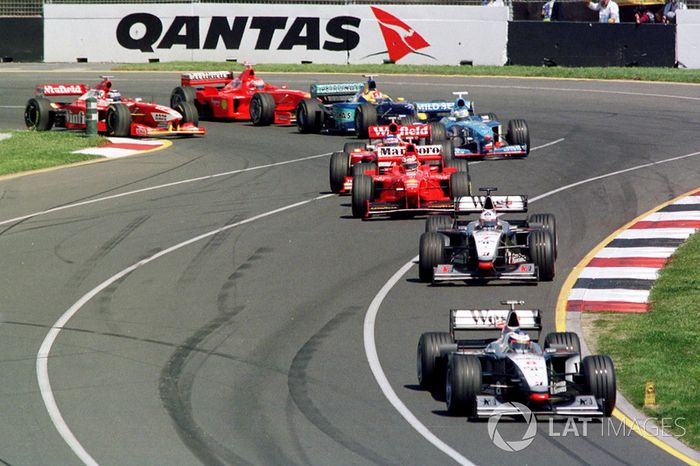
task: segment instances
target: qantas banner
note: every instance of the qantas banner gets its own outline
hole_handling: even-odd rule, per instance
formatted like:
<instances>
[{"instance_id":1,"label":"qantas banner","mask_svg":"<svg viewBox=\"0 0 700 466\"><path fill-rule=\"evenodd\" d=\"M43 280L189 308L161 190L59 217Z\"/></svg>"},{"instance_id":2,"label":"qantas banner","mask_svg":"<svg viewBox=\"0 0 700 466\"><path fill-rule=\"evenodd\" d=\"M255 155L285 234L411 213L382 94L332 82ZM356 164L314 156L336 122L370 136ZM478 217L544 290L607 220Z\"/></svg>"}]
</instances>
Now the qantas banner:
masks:
<instances>
[{"instance_id":1,"label":"qantas banner","mask_svg":"<svg viewBox=\"0 0 700 466\"><path fill-rule=\"evenodd\" d=\"M700 68L700 10L677 10L677 17L676 36L677 58L678 62L689 68L697 69Z\"/></svg>"},{"instance_id":2,"label":"qantas banner","mask_svg":"<svg viewBox=\"0 0 700 466\"><path fill-rule=\"evenodd\" d=\"M506 60L506 50L508 9L504 7L416 5L326 5L316 8L309 5L252 4L139 4L94 5L44 4L44 52L46 62L74 62L79 56L93 62L145 62L154 57L163 61L186 60L215 60L236 59L240 62L263 63L299 63L306 60L315 63L381 63L388 60L402 64L436 64L457 65L465 61L477 65L503 65Z\"/></svg>"}]
</instances>

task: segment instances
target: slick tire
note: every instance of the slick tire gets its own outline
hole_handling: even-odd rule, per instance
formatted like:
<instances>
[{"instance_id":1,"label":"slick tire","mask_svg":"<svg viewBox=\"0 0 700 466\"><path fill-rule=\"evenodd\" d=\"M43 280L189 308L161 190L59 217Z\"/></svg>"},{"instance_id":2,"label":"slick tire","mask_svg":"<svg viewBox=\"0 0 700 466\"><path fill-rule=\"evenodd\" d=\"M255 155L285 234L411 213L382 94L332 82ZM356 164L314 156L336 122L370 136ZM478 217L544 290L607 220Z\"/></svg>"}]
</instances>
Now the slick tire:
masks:
<instances>
[{"instance_id":1,"label":"slick tire","mask_svg":"<svg viewBox=\"0 0 700 466\"><path fill-rule=\"evenodd\" d=\"M544 343L544 349L551 348L556 346L565 347L567 351L571 352L580 353L580 341L578 335L572 332L554 332L547 334Z\"/></svg>"},{"instance_id":2,"label":"slick tire","mask_svg":"<svg viewBox=\"0 0 700 466\"><path fill-rule=\"evenodd\" d=\"M441 150L444 163L451 160L455 160L454 150L454 146L452 140L447 140L441 142L442 149Z\"/></svg>"},{"instance_id":3,"label":"slick tire","mask_svg":"<svg viewBox=\"0 0 700 466\"><path fill-rule=\"evenodd\" d=\"M529 244L529 252L532 262L538 267L539 273L539 279L542 281L552 281L555 274L555 258L554 243L551 235L548 231L542 230L535 230L530 232L528 240Z\"/></svg>"},{"instance_id":4,"label":"slick tire","mask_svg":"<svg viewBox=\"0 0 700 466\"><path fill-rule=\"evenodd\" d=\"M433 281L434 275L434 268L439 264L445 262L445 239L444 235L434 232L426 232L421 235L419 245L419 278L421 282L429 283Z\"/></svg>"},{"instance_id":5,"label":"slick tire","mask_svg":"<svg viewBox=\"0 0 700 466\"><path fill-rule=\"evenodd\" d=\"M488 112L490 113L480 114L480 115L483 119L484 117L487 118L489 121L494 122L499 121L497 115L494 113Z\"/></svg>"},{"instance_id":6,"label":"slick tire","mask_svg":"<svg viewBox=\"0 0 700 466\"><path fill-rule=\"evenodd\" d=\"M322 130L324 111L320 103L314 99L304 99L297 104L296 111L296 116L297 128L300 133L318 133Z\"/></svg>"},{"instance_id":7,"label":"slick tire","mask_svg":"<svg viewBox=\"0 0 700 466\"><path fill-rule=\"evenodd\" d=\"M360 174L353 176L352 191L352 215L356 218L365 218L368 216L369 208L369 202L372 202L374 188L372 176Z\"/></svg>"},{"instance_id":8,"label":"slick tire","mask_svg":"<svg viewBox=\"0 0 700 466\"><path fill-rule=\"evenodd\" d=\"M417 348L417 376L420 387L424 390L434 391L442 387L444 390L443 382L445 377L446 359L442 350L447 347L453 345L452 339L449 333L445 332L430 332L422 334L419 340Z\"/></svg>"},{"instance_id":9,"label":"slick tire","mask_svg":"<svg viewBox=\"0 0 700 466\"><path fill-rule=\"evenodd\" d=\"M582 370L584 377L585 383L588 393L592 395L598 400L599 406L606 417L610 416L615 408L616 400L616 375L614 366L610 357L606 355L594 355L585 357L582 362Z\"/></svg>"},{"instance_id":10,"label":"slick tire","mask_svg":"<svg viewBox=\"0 0 700 466\"><path fill-rule=\"evenodd\" d=\"M430 122L430 129L431 133L430 138L430 144L439 144L447 140L447 132L445 127L442 123L438 122Z\"/></svg>"},{"instance_id":11,"label":"slick tire","mask_svg":"<svg viewBox=\"0 0 700 466\"><path fill-rule=\"evenodd\" d=\"M528 225L534 224L541 227L544 230L549 231L552 236L554 243L555 259L558 255L558 237L556 227L556 220L554 215L546 213L544 214L535 214L531 215L528 219Z\"/></svg>"},{"instance_id":12,"label":"slick tire","mask_svg":"<svg viewBox=\"0 0 700 466\"><path fill-rule=\"evenodd\" d=\"M42 131L46 131L51 129L54 123L54 114L51 107L51 102L47 99L42 97L30 98L25 107L24 117L27 128L31 130Z\"/></svg>"},{"instance_id":13,"label":"slick tire","mask_svg":"<svg viewBox=\"0 0 700 466\"><path fill-rule=\"evenodd\" d=\"M106 130L107 136L126 137L130 135L131 123L131 115L127 106L122 104L111 104L108 108L105 116Z\"/></svg>"},{"instance_id":14,"label":"slick tire","mask_svg":"<svg viewBox=\"0 0 700 466\"><path fill-rule=\"evenodd\" d=\"M273 96L271 94L263 92L257 92L252 96L249 108L251 120L254 126L268 126L274 123L275 108L276 106Z\"/></svg>"},{"instance_id":15,"label":"slick tire","mask_svg":"<svg viewBox=\"0 0 700 466\"><path fill-rule=\"evenodd\" d=\"M344 152L337 151L337 152L332 153L330 161L329 170L330 188L333 193L340 193L344 184L345 178L348 174L349 168L350 158L348 154Z\"/></svg>"},{"instance_id":16,"label":"slick tire","mask_svg":"<svg viewBox=\"0 0 700 466\"><path fill-rule=\"evenodd\" d=\"M196 127L199 123L199 113L196 107L192 102L186 101L182 101L176 107L172 107L183 116L179 124L187 123L191 123Z\"/></svg>"},{"instance_id":17,"label":"slick tire","mask_svg":"<svg viewBox=\"0 0 700 466\"><path fill-rule=\"evenodd\" d=\"M471 184L469 174L466 172L458 172L450 174L450 197L454 200L459 197L466 196L470 196L472 191L471 188Z\"/></svg>"},{"instance_id":18,"label":"slick tire","mask_svg":"<svg viewBox=\"0 0 700 466\"><path fill-rule=\"evenodd\" d=\"M175 109L180 102L190 102L194 104L196 101L196 93L195 89L189 86L179 86L175 87L171 93L170 102L170 107Z\"/></svg>"},{"instance_id":19,"label":"slick tire","mask_svg":"<svg viewBox=\"0 0 700 466\"><path fill-rule=\"evenodd\" d=\"M351 154L357 149L363 149L363 151L366 147L366 143L364 142L347 142L344 144L343 151L346 153Z\"/></svg>"},{"instance_id":20,"label":"slick tire","mask_svg":"<svg viewBox=\"0 0 700 466\"><path fill-rule=\"evenodd\" d=\"M364 175L368 170L372 170L377 171L377 164L373 162L362 162L356 164L352 166L351 173L352 171L352 176L359 175Z\"/></svg>"},{"instance_id":21,"label":"slick tire","mask_svg":"<svg viewBox=\"0 0 700 466\"><path fill-rule=\"evenodd\" d=\"M475 418L477 413L476 397L481 393L482 379L482 374L481 363L478 357L470 355L451 354L448 359L446 378L445 397L448 413L453 416L461 416L465 415L469 418Z\"/></svg>"},{"instance_id":22,"label":"slick tire","mask_svg":"<svg viewBox=\"0 0 700 466\"><path fill-rule=\"evenodd\" d=\"M445 161L445 168L454 168L458 172L463 172L468 173L469 170L468 161L463 159L455 159L451 160Z\"/></svg>"},{"instance_id":23,"label":"slick tire","mask_svg":"<svg viewBox=\"0 0 700 466\"><path fill-rule=\"evenodd\" d=\"M509 120L506 136L506 141L512 145L527 145L527 151L525 155L526 156L530 153L530 138L528 125L525 120L519 119Z\"/></svg>"},{"instance_id":24,"label":"slick tire","mask_svg":"<svg viewBox=\"0 0 700 466\"><path fill-rule=\"evenodd\" d=\"M451 216L447 215L432 215L427 217L425 227L425 232L437 232L438 230L449 229L453 226L453 220Z\"/></svg>"},{"instance_id":25,"label":"slick tire","mask_svg":"<svg viewBox=\"0 0 700 466\"><path fill-rule=\"evenodd\" d=\"M376 109L372 104L364 103L358 106L355 111L355 130L357 138L366 139L369 137L368 132L369 127L372 126L377 125L377 113Z\"/></svg>"}]
</instances>

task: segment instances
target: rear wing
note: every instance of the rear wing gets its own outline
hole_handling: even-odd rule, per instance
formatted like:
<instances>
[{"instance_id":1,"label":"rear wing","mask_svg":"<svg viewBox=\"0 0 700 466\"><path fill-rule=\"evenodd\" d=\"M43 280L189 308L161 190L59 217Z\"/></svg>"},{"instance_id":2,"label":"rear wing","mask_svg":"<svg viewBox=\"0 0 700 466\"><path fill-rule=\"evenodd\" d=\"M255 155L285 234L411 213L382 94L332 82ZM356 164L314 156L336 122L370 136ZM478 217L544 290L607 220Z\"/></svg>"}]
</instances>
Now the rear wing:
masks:
<instances>
[{"instance_id":1,"label":"rear wing","mask_svg":"<svg viewBox=\"0 0 700 466\"><path fill-rule=\"evenodd\" d=\"M380 146L376 148L377 160L381 165L382 162L401 163L402 158L406 151L406 146ZM442 160L442 145L425 145L423 146L414 146L416 156L421 162L436 161Z\"/></svg>"},{"instance_id":2,"label":"rear wing","mask_svg":"<svg viewBox=\"0 0 700 466\"><path fill-rule=\"evenodd\" d=\"M36 95L53 96L82 96L90 88L84 84L42 84L36 86Z\"/></svg>"},{"instance_id":3,"label":"rear wing","mask_svg":"<svg viewBox=\"0 0 700 466\"><path fill-rule=\"evenodd\" d=\"M426 114L429 117L445 116L449 115L454 107L454 102L440 101L435 102L415 102L416 110L417 112Z\"/></svg>"},{"instance_id":4,"label":"rear wing","mask_svg":"<svg viewBox=\"0 0 700 466\"><path fill-rule=\"evenodd\" d=\"M450 334L454 335L454 331L467 330L496 330L501 331L505 326L514 326L524 330L528 330L541 331L542 327L541 322L540 310L526 310L522 309L514 310L507 309L497 310L458 310L452 309L450 312ZM515 318L517 318L517 324L513 325L514 321L511 313L515 314Z\"/></svg>"},{"instance_id":5,"label":"rear wing","mask_svg":"<svg viewBox=\"0 0 700 466\"><path fill-rule=\"evenodd\" d=\"M182 86L225 85L233 80L233 71L213 71L211 72L196 72L186 73L181 75L181 84Z\"/></svg>"},{"instance_id":6,"label":"rear wing","mask_svg":"<svg viewBox=\"0 0 700 466\"><path fill-rule=\"evenodd\" d=\"M429 138L431 134L430 125L424 124L402 125L392 123L388 125L369 126L368 131L369 139L380 139L390 134L395 134L400 138L405 140L412 139Z\"/></svg>"},{"instance_id":7,"label":"rear wing","mask_svg":"<svg viewBox=\"0 0 700 466\"><path fill-rule=\"evenodd\" d=\"M348 83L311 84L310 91L312 98L319 98L322 100L342 100L356 95L356 94L364 89L365 84L361 82L351 82Z\"/></svg>"},{"instance_id":8,"label":"rear wing","mask_svg":"<svg viewBox=\"0 0 700 466\"><path fill-rule=\"evenodd\" d=\"M527 212L528 201L526 195L517 195L495 196L466 196L455 198L455 213L460 214L479 213L486 209L494 209L498 212L522 213Z\"/></svg>"}]
</instances>

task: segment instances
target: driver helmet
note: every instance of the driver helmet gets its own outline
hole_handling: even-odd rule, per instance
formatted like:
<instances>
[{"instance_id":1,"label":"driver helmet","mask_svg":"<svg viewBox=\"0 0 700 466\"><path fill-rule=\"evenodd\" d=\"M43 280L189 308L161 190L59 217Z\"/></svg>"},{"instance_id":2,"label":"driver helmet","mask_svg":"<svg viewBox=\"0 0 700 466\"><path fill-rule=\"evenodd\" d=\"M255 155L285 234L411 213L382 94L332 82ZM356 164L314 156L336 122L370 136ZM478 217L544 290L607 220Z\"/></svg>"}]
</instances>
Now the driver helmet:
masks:
<instances>
[{"instance_id":1,"label":"driver helmet","mask_svg":"<svg viewBox=\"0 0 700 466\"><path fill-rule=\"evenodd\" d=\"M108 92L107 97L109 99L115 101L120 101L122 96L121 95L119 91L115 89L112 89Z\"/></svg>"},{"instance_id":2,"label":"driver helmet","mask_svg":"<svg viewBox=\"0 0 700 466\"><path fill-rule=\"evenodd\" d=\"M479 223L482 228L495 228L497 225L497 216L494 210L487 209L482 212L479 219Z\"/></svg>"},{"instance_id":3,"label":"driver helmet","mask_svg":"<svg viewBox=\"0 0 700 466\"><path fill-rule=\"evenodd\" d=\"M402 163L404 167L407 171L413 170L417 170L418 166L418 159L415 154L407 154L402 157Z\"/></svg>"},{"instance_id":4,"label":"driver helmet","mask_svg":"<svg viewBox=\"0 0 700 466\"><path fill-rule=\"evenodd\" d=\"M397 136L393 134L388 134L390 135L385 136L382 141L384 146L398 146L400 142L398 136Z\"/></svg>"},{"instance_id":5,"label":"driver helmet","mask_svg":"<svg viewBox=\"0 0 700 466\"><path fill-rule=\"evenodd\" d=\"M255 79L251 81L251 85L256 89L259 90L263 90L265 85L264 81L261 79Z\"/></svg>"},{"instance_id":6,"label":"driver helmet","mask_svg":"<svg viewBox=\"0 0 700 466\"><path fill-rule=\"evenodd\" d=\"M530 351L531 340L528 334L521 330L515 330L509 334L508 339L508 345L513 351L522 353Z\"/></svg>"},{"instance_id":7,"label":"driver helmet","mask_svg":"<svg viewBox=\"0 0 700 466\"><path fill-rule=\"evenodd\" d=\"M462 120L467 119L470 115L469 108L465 106L463 107L453 109L453 114L452 116L457 120Z\"/></svg>"}]
</instances>

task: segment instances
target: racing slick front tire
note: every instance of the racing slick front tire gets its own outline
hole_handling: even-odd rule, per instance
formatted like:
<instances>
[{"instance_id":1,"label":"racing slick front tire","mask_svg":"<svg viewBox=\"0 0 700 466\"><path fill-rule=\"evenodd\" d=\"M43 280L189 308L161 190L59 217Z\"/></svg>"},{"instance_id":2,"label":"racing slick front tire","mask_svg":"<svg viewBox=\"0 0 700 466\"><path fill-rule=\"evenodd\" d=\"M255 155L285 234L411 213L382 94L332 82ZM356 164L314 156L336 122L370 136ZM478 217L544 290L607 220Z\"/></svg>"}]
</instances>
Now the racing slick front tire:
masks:
<instances>
[{"instance_id":1,"label":"racing slick front tire","mask_svg":"<svg viewBox=\"0 0 700 466\"><path fill-rule=\"evenodd\" d=\"M127 106L122 104L111 104L107 110L105 119L107 136L126 137L130 135L131 125L131 120L132 120L130 112Z\"/></svg>"},{"instance_id":2,"label":"racing slick front tire","mask_svg":"<svg viewBox=\"0 0 700 466\"><path fill-rule=\"evenodd\" d=\"M171 93L170 102L170 107L174 109L182 102L190 102L194 104L196 101L196 93L195 89L189 86L176 86Z\"/></svg>"},{"instance_id":3,"label":"racing slick front tire","mask_svg":"<svg viewBox=\"0 0 700 466\"><path fill-rule=\"evenodd\" d=\"M463 159L454 159L445 161L445 168L454 168L458 172L463 172L468 173L469 169L468 165L468 161Z\"/></svg>"},{"instance_id":4,"label":"racing slick front tire","mask_svg":"<svg viewBox=\"0 0 700 466\"><path fill-rule=\"evenodd\" d=\"M444 236L436 232L425 232L420 236L419 251L419 278L421 282L432 282L434 277L434 268L439 264L445 262L445 243Z\"/></svg>"},{"instance_id":5,"label":"racing slick front tire","mask_svg":"<svg viewBox=\"0 0 700 466\"><path fill-rule=\"evenodd\" d=\"M295 113L296 115L297 128L300 133L318 133L322 130L324 110L316 99L305 99L300 101L297 105Z\"/></svg>"},{"instance_id":6,"label":"racing slick front tire","mask_svg":"<svg viewBox=\"0 0 700 466\"><path fill-rule=\"evenodd\" d=\"M352 154L356 149L360 149L363 150L367 147L365 142L346 142L343 148L343 152L350 154Z\"/></svg>"},{"instance_id":7,"label":"racing slick front tire","mask_svg":"<svg viewBox=\"0 0 700 466\"><path fill-rule=\"evenodd\" d=\"M355 111L355 116L354 120L355 124L355 131L358 138L365 139L369 138L368 131L369 127L377 125L377 113L376 109L372 104L364 103L358 106Z\"/></svg>"},{"instance_id":8,"label":"racing slick front tire","mask_svg":"<svg viewBox=\"0 0 700 466\"><path fill-rule=\"evenodd\" d=\"M448 414L455 416L464 415L470 418L476 417L477 411L476 397L480 394L482 382L482 371L480 359L473 355L466 355L454 354L449 357L447 366L445 396Z\"/></svg>"},{"instance_id":9,"label":"racing slick front tire","mask_svg":"<svg viewBox=\"0 0 700 466\"><path fill-rule=\"evenodd\" d=\"M544 213L546 214L535 214L531 215L528 219L528 225L535 224L540 227L544 230L549 231L552 236L554 243L555 259L558 255L558 238L556 228L556 220L553 214Z\"/></svg>"},{"instance_id":10,"label":"racing slick front tire","mask_svg":"<svg viewBox=\"0 0 700 466\"><path fill-rule=\"evenodd\" d=\"M346 176L348 175L350 160L349 154L338 151L332 153L330 161L329 172L330 188L333 193L339 193L342 189Z\"/></svg>"},{"instance_id":11,"label":"racing slick front tire","mask_svg":"<svg viewBox=\"0 0 700 466\"><path fill-rule=\"evenodd\" d=\"M445 127L442 123L438 122L430 122L430 144L437 144L447 140L447 132Z\"/></svg>"},{"instance_id":12,"label":"racing slick front tire","mask_svg":"<svg viewBox=\"0 0 700 466\"><path fill-rule=\"evenodd\" d=\"M480 114L480 117L485 118L489 119L488 120L493 122L498 121L498 118L496 114L491 112L483 114Z\"/></svg>"},{"instance_id":13,"label":"racing slick front tire","mask_svg":"<svg viewBox=\"0 0 700 466\"><path fill-rule=\"evenodd\" d=\"M525 156L529 155L530 149L530 138L528 126L525 120L519 119L509 120L506 136L506 141L511 145L526 145L527 148Z\"/></svg>"},{"instance_id":14,"label":"racing slick front tire","mask_svg":"<svg viewBox=\"0 0 700 466\"><path fill-rule=\"evenodd\" d=\"M196 107L192 102L187 101L183 101L173 108L175 110L182 115L182 120L181 118L180 124L191 123L196 127L199 123L199 113Z\"/></svg>"},{"instance_id":15,"label":"racing slick front tire","mask_svg":"<svg viewBox=\"0 0 700 466\"><path fill-rule=\"evenodd\" d=\"M417 376L419 385L422 389L432 391L441 390L445 375L445 359L441 357L443 355L441 348L453 344L450 334L446 332L428 332L422 334L419 340L417 348Z\"/></svg>"},{"instance_id":16,"label":"racing slick front tire","mask_svg":"<svg viewBox=\"0 0 700 466\"><path fill-rule=\"evenodd\" d=\"M371 170L377 171L377 164L373 162L361 162L353 165L351 170L352 176L359 175L364 175L366 171Z\"/></svg>"},{"instance_id":17,"label":"racing slick front tire","mask_svg":"<svg viewBox=\"0 0 700 466\"><path fill-rule=\"evenodd\" d=\"M275 109L276 105L273 97L270 93L258 92L252 96L249 107L251 120L254 126L268 126L274 122Z\"/></svg>"},{"instance_id":18,"label":"racing slick front tire","mask_svg":"<svg viewBox=\"0 0 700 466\"><path fill-rule=\"evenodd\" d=\"M453 200L459 197L466 196L470 196L472 191L471 186L470 178L468 173L460 171L461 172L452 173L450 176L450 196Z\"/></svg>"},{"instance_id":19,"label":"racing slick front tire","mask_svg":"<svg viewBox=\"0 0 700 466\"><path fill-rule=\"evenodd\" d=\"M442 229L450 229L453 224L453 220L451 216L447 215L432 215L427 217L425 227L425 232L435 232Z\"/></svg>"},{"instance_id":20,"label":"racing slick front tire","mask_svg":"<svg viewBox=\"0 0 700 466\"><path fill-rule=\"evenodd\" d=\"M442 145L441 151L444 163L451 160L455 160L454 150L454 146L452 140L441 141L441 147Z\"/></svg>"},{"instance_id":21,"label":"racing slick front tire","mask_svg":"<svg viewBox=\"0 0 700 466\"><path fill-rule=\"evenodd\" d=\"M579 336L573 332L552 332L546 335L544 346L545 349L557 346L561 347L565 347L567 351L581 354Z\"/></svg>"},{"instance_id":22,"label":"racing slick front tire","mask_svg":"<svg viewBox=\"0 0 700 466\"><path fill-rule=\"evenodd\" d=\"M582 370L586 388L589 394L595 397L605 417L609 417L612 413L615 407L616 401L616 374L613 362L609 356L605 355L593 355L583 358L582 365Z\"/></svg>"},{"instance_id":23,"label":"racing slick front tire","mask_svg":"<svg viewBox=\"0 0 700 466\"><path fill-rule=\"evenodd\" d=\"M372 201L374 189L374 185L372 177L364 174L361 174L353 176L352 191L352 215L356 218L365 218L368 216L369 206L369 202Z\"/></svg>"},{"instance_id":24,"label":"racing slick front tire","mask_svg":"<svg viewBox=\"0 0 700 466\"><path fill-rule=\"evenodd\" d=\"M30 98L25 107L24 117L27 128L31 130L42 131L46 131L52 128L54 121L54 113L52 112L50 100L43 97Z\"/></svg>"},{"instance_id":25,"label":"racing slick front tire","mask_svg":"<svg viewBox=\"0 0 700 466\"><path fill-rule=\"evenodd\" d=\"M529 233L529 252L531 260L538 267L539 273L539 279L543 281L552 281L555 273L555 260L554 243L551 235L548 231L542 230L534 230Z\"/></svg>"}]
</instances>

